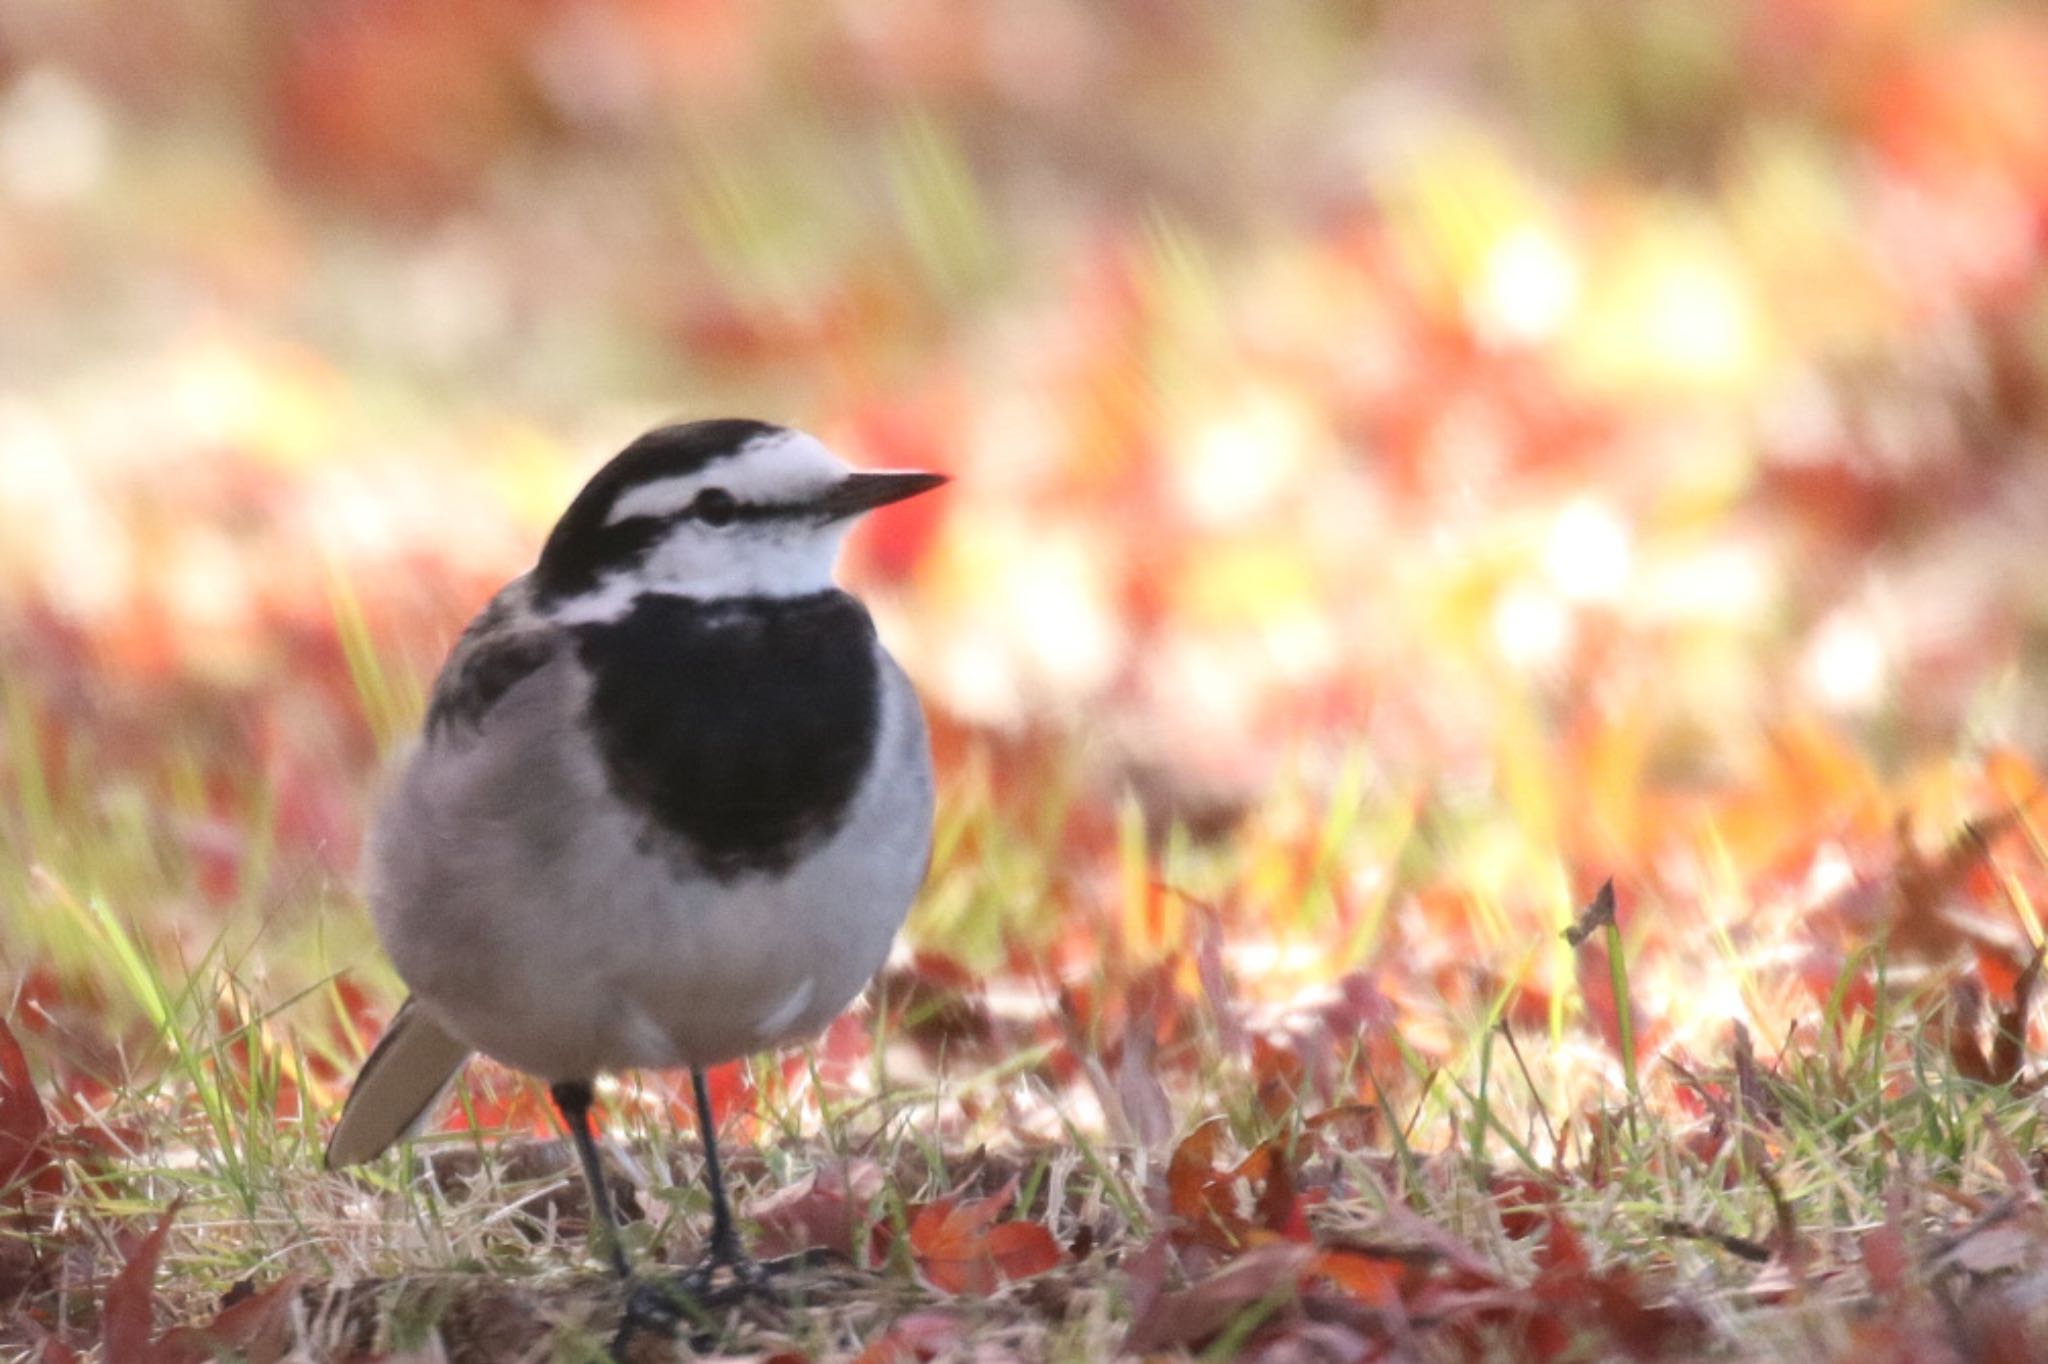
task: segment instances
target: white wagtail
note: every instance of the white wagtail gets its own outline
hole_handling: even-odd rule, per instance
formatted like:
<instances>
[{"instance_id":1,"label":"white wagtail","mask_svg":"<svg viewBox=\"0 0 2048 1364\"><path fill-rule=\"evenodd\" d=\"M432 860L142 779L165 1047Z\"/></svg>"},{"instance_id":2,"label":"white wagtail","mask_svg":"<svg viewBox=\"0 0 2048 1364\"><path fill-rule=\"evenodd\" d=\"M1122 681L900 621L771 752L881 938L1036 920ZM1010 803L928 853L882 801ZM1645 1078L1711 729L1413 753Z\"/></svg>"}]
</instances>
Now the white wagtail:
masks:
<instances>
[{"instance_id":1,"label":"white wagtail","mask_svg":"<svg viewBox=\"0 0 2048 1364\"><path fill-rule=\"evenodd\" d=\"M331 1168L374 1158L417 1124L473 1050L547 1080L576 1148L612 1269L631 1278L591 1134L592 1077L601 1070L690 1067L714 1215L707 1257L684 1283L704 1290L721 1267L752 1281L724 1190L704 1068L819 1032L880 968L928 867L934 796L929 744L917 697L861 605L832 579L840 542L860 514L937 487L945 477L925 472L855 472L811 436L762 422L722 419L660 428L638 439L591 478L554 527L533 569L503 588L467 628L435 681L424 731L374 822L366 858L368 896L381 938L411 993L364 1064L326 1151Z\"/></svg>"}]
</instances>

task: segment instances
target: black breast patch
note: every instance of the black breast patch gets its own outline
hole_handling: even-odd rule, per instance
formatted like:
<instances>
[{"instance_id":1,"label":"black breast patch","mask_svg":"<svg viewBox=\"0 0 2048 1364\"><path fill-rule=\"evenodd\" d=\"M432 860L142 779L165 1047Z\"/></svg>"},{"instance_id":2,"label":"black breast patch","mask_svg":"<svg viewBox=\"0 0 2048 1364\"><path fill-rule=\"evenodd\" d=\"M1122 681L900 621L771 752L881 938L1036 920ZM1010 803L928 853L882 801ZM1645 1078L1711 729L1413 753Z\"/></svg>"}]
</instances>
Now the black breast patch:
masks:
<instances>
[{"instance_id":1,"label":"black breast patch","mask_svg":"<svg viewBox=\"0 0 2048 1364\"><path fill-rule=\"evenodd\" d=\"M649 594L619 621L576 626L579 655L592 677L588 717L614 793L686 846L693 859L717 879L782 870L840 826L874 753L880 721L880 691L873 626L863 606L845 593L830 591L794 598L699 599Z\"/></svg>"}]
</instances>

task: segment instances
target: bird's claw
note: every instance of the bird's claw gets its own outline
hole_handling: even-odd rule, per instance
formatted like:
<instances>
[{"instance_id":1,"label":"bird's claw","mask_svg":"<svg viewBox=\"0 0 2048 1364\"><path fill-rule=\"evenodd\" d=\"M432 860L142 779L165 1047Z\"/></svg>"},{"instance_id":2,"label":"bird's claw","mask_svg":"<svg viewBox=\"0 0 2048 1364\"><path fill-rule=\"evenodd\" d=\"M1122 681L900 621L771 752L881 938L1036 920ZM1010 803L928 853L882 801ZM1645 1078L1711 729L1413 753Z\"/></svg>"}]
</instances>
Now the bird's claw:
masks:
<instances>
[{"instance_id":1,"label":"bird's claw","mask_svg":"<svg viewBox=\"0 0 2048 1364\"><path fill-rule=\"evenodd\" d=\"M780 1298L775 1279L818 1266L830 1258L830 1252L814 1249L768 1260L757 1260L740 1251L714 1249L694 1266L667 1281L668 1290L703 1307L720 1307L748 1298Z\"/></svg>"},{"instance_id":2,"label":"bird's claw","mask_svg":"<svg viewBox=\"0 0 2048 1364\"><path fill-rule=\"evenodd\" d=\"M708 1314L750 1299L781 1301L782 1293L775 1281L783 1276L816 1268L834 1258L829 1250L812 1249L768 1260L757 1260L738 1250L713 1248L696 1265L676 1275L634 1281L629 1290L614 1347L614 1357L622 1357L623 1344L644 1332L672 1336L685 1319L704 1324Z\"/></svg>"}]
</instances>

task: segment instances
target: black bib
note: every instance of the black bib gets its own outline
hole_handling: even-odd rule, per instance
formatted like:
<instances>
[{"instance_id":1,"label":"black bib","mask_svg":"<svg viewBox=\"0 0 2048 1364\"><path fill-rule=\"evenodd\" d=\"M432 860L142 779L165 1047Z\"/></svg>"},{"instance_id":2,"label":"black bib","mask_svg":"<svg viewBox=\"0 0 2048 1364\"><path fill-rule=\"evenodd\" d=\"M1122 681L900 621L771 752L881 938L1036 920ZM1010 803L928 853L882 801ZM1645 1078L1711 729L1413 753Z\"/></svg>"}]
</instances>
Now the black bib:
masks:
<instances>
[{"instance_id":1,"label":"black bib","mask_svg":"<svg viewBox=\"0 0 2048 1364\"><path fill-rule=\"evenodd\" d=\"M719 880L784 869L839 828L874 754L880 722L880 690L874 628L865 608L852 596L833 590L794 598L754 597L710 601L670 595L644 595L620 621L574 626L579 656L593 680L587 718L614 793L658 830L681 841L693 861Z\"/></svg>"}]
</instances>

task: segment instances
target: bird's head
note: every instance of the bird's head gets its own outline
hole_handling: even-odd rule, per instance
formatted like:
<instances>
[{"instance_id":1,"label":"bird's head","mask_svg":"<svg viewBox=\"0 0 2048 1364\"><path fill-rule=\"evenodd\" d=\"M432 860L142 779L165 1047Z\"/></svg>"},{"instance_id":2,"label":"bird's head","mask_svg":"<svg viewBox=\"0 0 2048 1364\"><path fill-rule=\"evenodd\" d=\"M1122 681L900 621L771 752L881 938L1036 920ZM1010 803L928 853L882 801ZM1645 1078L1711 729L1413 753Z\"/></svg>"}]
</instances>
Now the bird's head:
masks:
<instances>
[{"instance_id":1,"label":"bird's head","mask_svg":"<svg viewBox=\"0 0 2048 1364\"><path fill-rule=\"evenodd\" d=\"M545 612L563 621L616 619L643 592L705 597L803 595L831 587L834 562L846 533L860 514L939 486L946 476L927 472L856 471L809 434L766 423L732 418L660 427L634 441L592 477L554 526L533 575L537 601Z\"/></svg>"}]
</instances>

